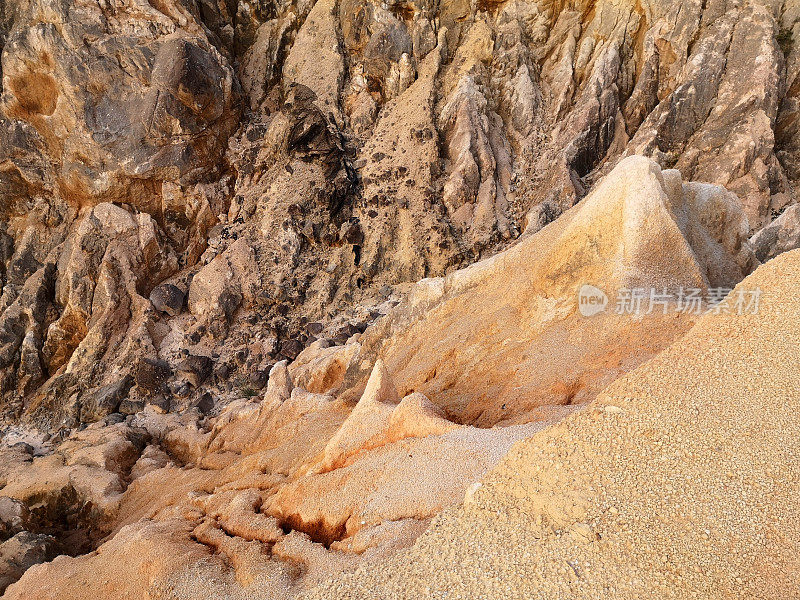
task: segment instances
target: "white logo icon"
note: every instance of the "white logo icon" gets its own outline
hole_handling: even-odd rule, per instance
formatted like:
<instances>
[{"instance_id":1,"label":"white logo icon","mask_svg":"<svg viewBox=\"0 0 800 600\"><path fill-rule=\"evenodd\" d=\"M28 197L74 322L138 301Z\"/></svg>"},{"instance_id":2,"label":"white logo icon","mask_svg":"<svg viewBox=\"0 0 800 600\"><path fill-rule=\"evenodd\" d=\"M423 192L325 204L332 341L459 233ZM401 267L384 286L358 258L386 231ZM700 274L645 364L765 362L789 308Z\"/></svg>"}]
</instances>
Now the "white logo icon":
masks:
<instances>
[{"instance_id":1,"label":"white logo icon","mask_svg":"<svg viewBox=\"0 0 800 600\"><path fill-rule=\"evenodd\" d=\"M585 317L591 317L605 311L608 304L608 297L603 291L592 285L585 284L580 289L578 295L578 306L580 314Z\"/></svg>"}]
</instances>

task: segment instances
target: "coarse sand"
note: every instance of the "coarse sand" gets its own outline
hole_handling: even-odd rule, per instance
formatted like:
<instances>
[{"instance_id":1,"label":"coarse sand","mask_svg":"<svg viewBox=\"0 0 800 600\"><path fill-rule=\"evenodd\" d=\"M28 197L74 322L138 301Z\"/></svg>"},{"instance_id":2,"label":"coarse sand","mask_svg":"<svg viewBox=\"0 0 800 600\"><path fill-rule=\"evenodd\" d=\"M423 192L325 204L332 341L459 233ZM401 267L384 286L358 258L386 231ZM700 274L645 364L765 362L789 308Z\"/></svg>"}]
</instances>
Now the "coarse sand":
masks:
<instances>
[{"instance_id":1,"label":"coarse sand","mask_svg":"<svg viewBox=\"0 0 800 600\"><path fill-rule=\"evenodd\" d=\"M444 512L413 547L380 564L332 579L306 596L310 599L381 598L545 599L743 598L800 599L800 368L800 250L776 258L742 282L736 290L762 292L758 314L708 314L683 338L659 356L609 387L593 404L559 424L517 444L479 488L469 490L463 506Z\"/></svg>"}]
</instances>

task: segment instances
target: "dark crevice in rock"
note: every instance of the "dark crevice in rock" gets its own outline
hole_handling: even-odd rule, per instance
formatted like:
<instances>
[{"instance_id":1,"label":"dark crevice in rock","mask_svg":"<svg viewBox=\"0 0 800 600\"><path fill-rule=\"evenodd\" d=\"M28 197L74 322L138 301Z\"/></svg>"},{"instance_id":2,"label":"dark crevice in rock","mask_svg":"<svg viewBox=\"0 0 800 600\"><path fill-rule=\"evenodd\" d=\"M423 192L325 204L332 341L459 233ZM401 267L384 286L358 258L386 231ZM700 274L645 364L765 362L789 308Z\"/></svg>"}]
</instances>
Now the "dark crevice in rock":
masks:
<instances>
[{"instance_id":1,"label":"dark crevice in rock","mask_svg":"<svg viewBox=\"0 0 800 600\"><path fill-rule=\"evenodd\" d=\"M347 537L346 526L346 522L331 524L326 523L323 520L315 522L307 522L297 515L290 515L283 518L279 519L279 525L287 536L293 530L301 532L307 535L311 541L318 543L329 549L332 543L343 540Z\"/></svg>"}]
</instances>

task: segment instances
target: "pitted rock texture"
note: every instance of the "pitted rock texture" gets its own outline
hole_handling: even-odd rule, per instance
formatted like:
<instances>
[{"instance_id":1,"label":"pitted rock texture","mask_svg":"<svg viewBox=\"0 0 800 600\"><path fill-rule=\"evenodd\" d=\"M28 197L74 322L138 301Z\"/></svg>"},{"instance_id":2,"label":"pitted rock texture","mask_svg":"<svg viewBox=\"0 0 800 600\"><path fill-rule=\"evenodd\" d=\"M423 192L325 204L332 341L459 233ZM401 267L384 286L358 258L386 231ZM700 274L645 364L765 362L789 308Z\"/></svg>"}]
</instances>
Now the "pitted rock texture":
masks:
<instances>
[{"instance_id":1,"label":"pitted rock texture","mask_svg":"<svg viewBox=\"0 0 800 600\"><path fill-rule=\"evenodd\" d=\"M0 103L0 274L2 278L2 399L8 417L42 419L39 406L53 407L47 426L75 427L90 393L131 373L131 353L168 361L173 373L184 352L214 360L214 397L228 397L243 388L261 389L272 363L295 356L317 338L345 340L384 311L394 286L452 272L540 228L574 205L626 155L645 154L689 180L722 185L739 197L752 234L796 202L798 97L800 9L785 1L638 1L378 3L343 0L281 3L171 0L165 3L27 0L5 3L1 18L3 91ZM188 407L205 392L176 377L157 390L132 389L132 401ZM305 325L320 322L327 327L312 334ZM329 320L350 310L350 322Z\"/></svg>"},{"instance_id":2,"label":"pitted rock texture","mask_svg":"<svg viewBox=\"0 0 800 600\"><path fill-rule=\"evenodd\" d=\"M453 420L485 427L536 420L556 405L585 404L617 377L662 350L691 325L692 315L675 310L647 312L633 320L615 309L624 289L660 290L677 298L681 289L732 288L758 265L747 239L748 225L737 197L719 186L683 182L677 170L661 170L652 160L632 156L619 164L584 200L544 229L520 240L513 248L443 278L427 279L415 287L408 303L395 309L360 337L362 351L343 381L354 390L363 389L367 369L379 356L400 386L401 396L416 390L426 394ZM612 302L606 311L588 320L578 312L578 293L585 283L603 286Z\"/></svg>"},{"instance_id":3,"label":"pitted rock texture","mask_svg":"<svg viewBox=\"0 0 800 600\"><path fill-rule=\"evenodd\" d=\"M515 444L581 410L609 384L679 339L698 318L691 313L656 311L638 318L610 313L589 318L578 315L577 292L587 278L621 286L651 285L666 289L735 285L757 265L747 239L749 229L737 196L719 186L682 182L679 171L664 170L646 157L628 157L572 210L511 248L445 278L423 280L378 322L338 346L323 338L271 367L263 394L254 391L216 411L199 403L185 411L171 411L165 391L174 374L167 360L140 358L134 377L103 386L84 407L107 417L25 454L13 443L4 450L7 474L0 497L24 510L53 515L48 522L67 523L57 537L73 540L66 557L32 568L7 594L21 599L34 588L62 599L86 597L82 581L123 561L126 577L107 582L106 595L200 598L211 590L224 597L291 598L345 572L372 565L413 544L435 517L479 489L479 482ZM210 360L188 353L173 369L189 387L199 388L210 375ZM252 256L237 242L203 269L214 269L217 282ZM139 411L124 410L121 395L132 384L150 394ZM666 241L674 251L669 258L652 251ZM40 522L30 522L22 531L47 534ZM122 557L130 545L136 548L136 560ZM216 322L228 318L224 311L215 313ZM163 551L181 553L165 561ZM205 282L200 272L191 283Z\"/></svg>"},{"instance_id":4,"label":"pitted rock texture","mask_svg":"<svg viewBox=\"0 0 800 600\"><path fill-rule=\"evenodd\" d=\"M0 479L0 582L12 597L97 598L89 577L126 563L125 577L102 579L106 597L291 597L347 571L364 568L413 543L439 513L475 495L479 481L515 443L583 408L619 377L659 354L695 325L691 315L654 313L637 320L606 314L587 320L576 313L576 292L587 282L608 290L637 285L667 289L733 287L762 263L797 246L797 186L800 174L800 7L792 0L205 0L11 0L0 3L0 422L3 428Z\"/></svg>"}]
</instances>

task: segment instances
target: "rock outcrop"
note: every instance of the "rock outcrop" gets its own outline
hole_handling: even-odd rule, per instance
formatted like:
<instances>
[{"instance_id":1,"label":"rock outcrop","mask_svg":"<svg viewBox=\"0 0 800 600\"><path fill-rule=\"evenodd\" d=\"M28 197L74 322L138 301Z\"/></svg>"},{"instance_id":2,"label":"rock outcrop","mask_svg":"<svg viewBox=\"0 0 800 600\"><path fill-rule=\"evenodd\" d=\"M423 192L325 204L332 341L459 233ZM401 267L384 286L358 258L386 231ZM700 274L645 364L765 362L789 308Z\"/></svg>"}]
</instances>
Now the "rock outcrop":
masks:
<instances>
[{"instance_id":1,"label":"rock outcrop","mask_svg":"<svg viewBox=\"0 0 800 600\"><path fill-rule=\"evenodd\" d=\"M777 218L755 234L750 241L751 245L759 260L765 262L784 252L800 248L800 209L796 204L787 209Z\"/></svg>"},{"instance_id":2,"label":"rock outcrop","mask_svg":"<svg viewBox=\"0 0 800 600\"><path fill-rule=\"evenodd\" d=\"M174 375L184 352L214 361L214 377L198 388L170 378L159 391L131 387L131 407L152 400L166 407L187 408L210 396L226 403L244 388L260 390L273 363L296 356L319 338L344 342L398 300L403 285L428 277L440 277L506 247L522 234L536 231L569 209L625 156L644 154L687 180L721 185L738 196L753 233L795 202L797 97L797 9L790 2L608 1L378 4L372 2L242 3L172 1L156 5L87 3L74 7L35 0L9 5L2 15L3 91L0 107L0 256L2 283L2 404L7 417L65 429L76 426L98 390L133 374L132 353L167 362ZM306 325L324 324L312 335Z\"/></svg>"},{"instance_id":3,"label":"rock outcrop","mask_svg":"<svg viewBox=\"0 0 800 600\"><path fill-rule=\"evenodd\" d=\"M363 577L336 579L378 565L419 538L432 522L459 528L462 516L437 520L466 500L465 520L488 498L506 494L480 482L521 441L490 481L515 467L521 449L586 421L618 418L626 409L613 403L600 413L588 404L628 383L685 336L735 325L700 314L721 313L726 293L767 260L765 286L792 263L777 255L798 247L796 187L800 178L800 7L788 0L507 0L378 2L374 0L158 0L17 0L0 4L0 583L7 597L293 597L331 580L358 591ZM635 430L652 473L651 429ZM526 482L507 485L532 500L527 514L542 513ZM592 538L592 524L574 522L566 537ZM582 565L568 563L567 576L582 579ZM744 535L724 542L737 549L751 539ZM623 447L619 455L640 458L639 447ZM714 352L701 344L698 365ZM741 494L742 506L767 514ZM692 384L675 383L689 397Z\"/></svg>"},{"instance_id":4,"label":"rock outcrop","mask_svg":"<svg viewBox=\"0 0 800 600\"><path fill-rule=\"evenodd\" d=\"M737 197L724 189L705 184L683 183L678 170L663 171L648 158L627 158L579 204L550 225L502 253L442 279L428 279L415 286L408 304L396 309L362 336L359 359L344 380L360 391L365 371L378 356L392 374L400 396L417 390L427 395L454 421L487 426L534 420L551 406L586 403L622 373L661 351L692 324L692 311L670 310L649 303L653 291L677 301L682 290L700 289L704 298L710 288L732 288L758 264L747 241L749 227ZM587 283L604 289L610 303L604 312L588 319L579 312L579 292ZM633 320L623 304L625 291L644 290L639 318Z\"/></svg>"},{"instance_id":5,"label":"rock outcrop","mask_svg":"<svg viewBox=\"0 0 800 600\"><path fill-rule=\"evenodd\" d=\"M48 581L68 571L76 581L119 560L121 548L131 544L154 545L153 563L163 547L182 548L183 560L154 571L132 562L123 583L109 584L108 594L166 594L178 577L188 598L202 595L211 579L222 596L259 590L266 597L301 594L334 575L376 562L413 543L439 513L458 504L516 443L584 408L608 383L655 355L687 331L698 317L686 311L649 310L638 316L612 311L592 316L580 315L577 292L587 280L621 288L647 286L665 291L733 286L757 265L747 240L749 229L737 196L718 186L682 182L678 171L662 171L652 160L628 158L571 211L510 249L440 280L423 280L378 323L339 346L315 341L291 362L281 360L271 368L264 393L232 402L216 416L205 417L199 405L178 415L154 400L137 415L113 414L13 467L0 494L26 507L44 494L50 511L81 509L84 543L70 553L97 552L35 568L8 592L24 596L31 581ZM254 274L246 263L253 256L238 242L197 274L191 284L219 291ZM136 370L136 387L161 395L172 374L167 363L150 360ZM175 368L190 386L199 387L211 368L208 359L190 353ZM119 404L119 391L132 383L104 387L95 405ZM52 585L61 598L82 598L80 588ZM214 308L207 326L229 319L232 312ZM201 575L184 575L197 567L198 556L207 556ZM668 259L656 250L666 242L673 251ZM222 292L200 296L222 298ZM39 534L36 525L23 530Z\"/></svg>"},{"instance_id":6,"label":"rock outcrop","mask_svg":"<svg viewBox=\"0 0 800 600\"><path fill-rule=\"evenodd\" d=\"M5 139L23 153L41 153L48 169L39 180L25 182L40 189L32 196L56 197L75 209L105 201L126 202L151 214L157 210L160 183L165 180L185 184L204 179L219 166L219 158L237 124L234 71L218 47L220 41L190 6L178 1L162 4L158 10L148 5L130 4L113 8L95 1L76 7L50 2L20 2L7 7L11 23L4 42L2 111L8 126L26 134ZM10 183L27 179L16 163L16 153L9 153L5 179ZM29 200L23 193L19 199L12 197L10 206ZM207 10L219 12L222 7L209 3Z\"/></svg>"}]
</instances>

